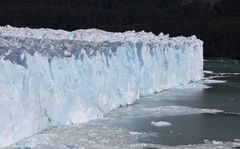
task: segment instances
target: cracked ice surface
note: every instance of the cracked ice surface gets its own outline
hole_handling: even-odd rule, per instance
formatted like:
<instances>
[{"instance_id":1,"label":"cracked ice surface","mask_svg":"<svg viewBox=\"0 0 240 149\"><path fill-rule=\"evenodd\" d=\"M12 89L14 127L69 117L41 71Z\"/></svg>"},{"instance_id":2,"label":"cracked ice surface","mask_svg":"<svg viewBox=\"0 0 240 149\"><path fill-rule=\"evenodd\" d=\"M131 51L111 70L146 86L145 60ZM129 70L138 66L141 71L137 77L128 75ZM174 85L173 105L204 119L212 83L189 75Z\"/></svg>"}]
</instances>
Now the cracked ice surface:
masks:
<instances>
[{"instance_id":1,"label":"cracked ice surface","mask_svg":"<svg viewBox=\"0 0 240 149\"><path fill-rule=\"evenodd\" d=\"M130 31L122 33L111 33L95 29L81 30L70 32L60 30L44 29L14 28L6 25L6 27L0 27L0 138L0 147L7 145L34 134L50 127L71 124L76 124L100 117L112 110L122 105L132 104L141 96L150 95L156 92L202 79L203 75L203 51L202 46L203 42L194 36L190 37L177 37L171 38L167 35L161 34L157 36L151 33Z\"/></svg>"}]
</instances>

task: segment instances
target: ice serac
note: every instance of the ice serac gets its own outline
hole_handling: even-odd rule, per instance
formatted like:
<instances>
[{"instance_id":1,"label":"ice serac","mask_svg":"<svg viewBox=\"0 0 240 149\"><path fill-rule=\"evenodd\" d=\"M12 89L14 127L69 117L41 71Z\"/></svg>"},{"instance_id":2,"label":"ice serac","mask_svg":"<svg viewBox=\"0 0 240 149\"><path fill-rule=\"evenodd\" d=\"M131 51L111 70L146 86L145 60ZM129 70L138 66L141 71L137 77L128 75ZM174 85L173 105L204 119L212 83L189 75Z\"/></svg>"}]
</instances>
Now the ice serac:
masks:
<instances>
[{"instance_id":1,"label":"ice serac","mask_svg":"<svg viewBox=\"0 0 240 149\"><path fill-rule=\"evenodd\" d=\"M179 37L171 38L167 35L161 34L157 36L151 33L130 31L122 33L111 33L95 29L81 30L70 32L60 30L42 29L17 28L6 26L0 28L0 139L0 147L2 147L50 127L58 125L75 124L87 121L102 116L117 107L124 105L131 104L141 96L150 95L165 89L199 80L203 77L203 42L194 36L188 37Z\"/></svg>"}]
</instances>

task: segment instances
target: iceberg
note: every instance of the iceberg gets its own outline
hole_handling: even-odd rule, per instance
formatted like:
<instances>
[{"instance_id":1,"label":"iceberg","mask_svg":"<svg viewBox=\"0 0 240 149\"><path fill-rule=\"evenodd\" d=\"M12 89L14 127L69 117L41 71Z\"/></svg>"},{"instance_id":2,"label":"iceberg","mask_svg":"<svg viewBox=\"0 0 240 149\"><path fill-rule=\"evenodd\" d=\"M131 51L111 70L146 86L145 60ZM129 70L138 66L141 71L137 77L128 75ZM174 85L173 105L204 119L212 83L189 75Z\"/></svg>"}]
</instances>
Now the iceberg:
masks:
<instances>
[{"instance_id":1,"label":"iceberg","mask_svg":"<svg viewBox=\"0 0 240 149\"><path fill-rule=\"evenodd\" d=\"M172 126L172 124L168 122L162 121L157 122L153 121L151 121L151 125L157 127L165 127Z\"/></svg>"},{"instance_id":2,"label":"iceberg","mask_svg":"<svg viewBox=\"0 0 240 149\"><path fill-rule=\"evenodd\" d=\"M152 33L129 31L121 33L113 33L95 29L78 30L70 32L60 30L44 29L17 28L9 26L0 27L0 147L6 146L21 139L32 135L50 127L65 125L82 123L92 119L102 117L107 113L120 106L129 105L133 103L142 96L150 95L160 91L203 79L203 42L194 36L188 37L170 37L161 33L157 36Z\"/></svg>"}]
</instances>

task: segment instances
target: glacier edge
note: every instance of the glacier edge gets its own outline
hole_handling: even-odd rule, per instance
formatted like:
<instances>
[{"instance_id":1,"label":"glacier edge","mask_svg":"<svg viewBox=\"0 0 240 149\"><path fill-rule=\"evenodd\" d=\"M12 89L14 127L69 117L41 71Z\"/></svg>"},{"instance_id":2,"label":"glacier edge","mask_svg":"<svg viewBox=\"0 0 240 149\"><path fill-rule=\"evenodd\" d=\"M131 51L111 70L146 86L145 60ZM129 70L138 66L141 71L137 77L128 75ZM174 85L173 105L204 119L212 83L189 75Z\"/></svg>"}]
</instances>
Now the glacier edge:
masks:
<instances>
[{"instance_id":1,"label":"glacier edge","mask_svg":"<svg viewBox=\"0 0 240 149\"><path fill-rule=\"evenodd\" d=\"M171 38L166 35L161 34L157 37L151 33L137 32L112 33L99 30L81 30L70 32L55 30L20 28L8 27L0 27L0 131L0 148L53 126L60 125L76 124L100 117L114 109L122 105L132 104L141 96L150 95L172 87L188 83L202 79L203 75L203 42L194 36L188 37L179 37Z\"/></svg>"}]
</instances>

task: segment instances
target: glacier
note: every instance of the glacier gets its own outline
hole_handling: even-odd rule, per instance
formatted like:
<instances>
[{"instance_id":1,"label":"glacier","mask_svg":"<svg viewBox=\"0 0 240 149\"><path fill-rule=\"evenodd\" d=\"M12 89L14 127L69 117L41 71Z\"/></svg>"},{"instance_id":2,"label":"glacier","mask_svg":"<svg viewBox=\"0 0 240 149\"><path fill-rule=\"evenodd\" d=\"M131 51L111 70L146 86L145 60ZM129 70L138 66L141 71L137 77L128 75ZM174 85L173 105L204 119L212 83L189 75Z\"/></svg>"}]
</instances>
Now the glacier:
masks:
<instances>
[{"instance_id":1,"label":"glacier","mask_svg":"<svg viewBox=\"0 0 240 149\"><path fill-rule=\"evenodd\" d=\"M121 33L115 33L94 29L77 30L71 32L60 30L44 29L17 28L9 26L4 26L0 28L0 147L6 146L19 140L28 137L45 129L55 126L83 123L89 120L101 117L112 110L120 106L129 105L133 103L142 96L152 95L157 92L181 85L200 80L203 78L203 42L194 36L188 37L171 37L162 33L157 36L152 33L129 31Z\"/></svg>"}]
</instances>

